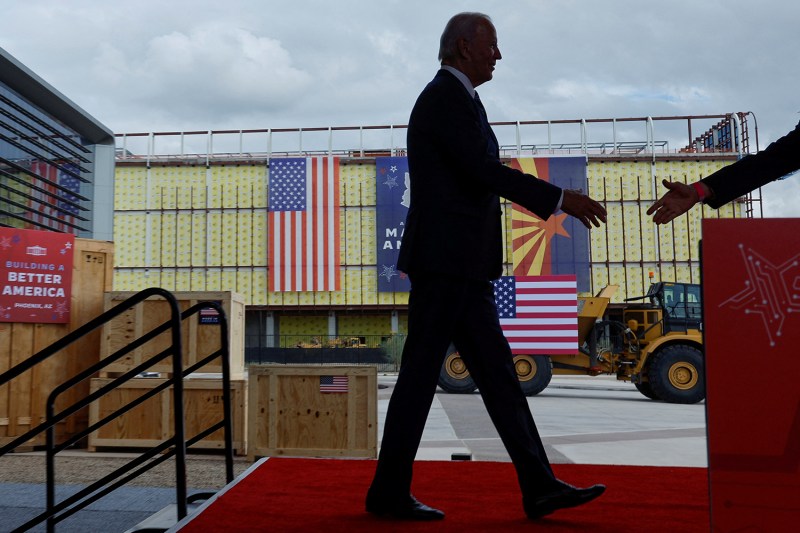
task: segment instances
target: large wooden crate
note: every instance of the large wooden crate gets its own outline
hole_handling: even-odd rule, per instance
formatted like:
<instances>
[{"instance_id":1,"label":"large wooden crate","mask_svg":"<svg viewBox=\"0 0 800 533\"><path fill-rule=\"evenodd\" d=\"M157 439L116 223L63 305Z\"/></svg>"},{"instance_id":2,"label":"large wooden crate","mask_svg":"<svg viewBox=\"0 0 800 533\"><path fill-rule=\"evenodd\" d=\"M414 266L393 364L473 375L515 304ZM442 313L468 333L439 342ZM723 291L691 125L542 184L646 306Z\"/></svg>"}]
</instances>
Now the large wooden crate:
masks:
<instances>
[{"instance_id":1,"label":"large wooden crate","mask_svg":"<svg viewBox=\"0 0 800 533\"><path fill-rule=\"evenodd\" d=\"M114 244L110 242L77 238L75 242L70 317L70 324L0 323L0 373L25 360L102 313L104 309L103 294L112 288ZM46 399L54 388L70 377L99 361L101 333L99 329L42 363L0 387L0 444L6 444L25 433L44 420ZM56 426L56 443L60 442L87 427L88 413L84 409ZM56 405L57 410L74 403L88 394L90 384L88 379L62 394ZM25 443L25 447L43 446L46 438L43 433Z\"/></svg>"},{"instance_id":2,"label":"large wooden crate","mask_svg":"<svg viewBox=\"0 0 800 533\"><path fill-rule=\"evenodd\" d=\"M344 457L377 457L377 371L375 366L347 366L337 367L313 365L302 366L268 365L250 365L249 370L249 389L248 454L250 458L269 456ZM346 392L322 392L321 377L343 376L347 378Z\"/></svg>"},{"instance_id":3,"label":"large wooden crate","mask_svg":"<svg viewBox=\"0 0 800 533\"><path fill-rule=\"evenodd\" d=\"M91 433L89 437L89 448L91 452L103 447L126 448L154 447L174 435L173 388L169 387L126 413ZM192 378L184 380L184 407L185 435L188 440L222 419L222 378ZM134 378L91 404L90 409L90 424L96 422L150 390L164 383L166 379L150 378ZM231 380L233 432L233 445L237 455L245 455L247 451L246 429L247 381L242 379ZM221 428L190 448L211 450L224 448L224 433ZM90 381L92 392L111 382L113 378L97 378Z\"/></svg>"},{"instance_id":4,"label":"large wooden crate","mask_svg":"<svg viewBox=\"0 0 800 533\"><path fill-rule=\"evenodd\" d=\"M101 357L105 358L170 319L170 308L166 300L160 297L151 297L120 315L103 327ZM229 292L174 292L181 312L202 301L214 301L221 304L228 318L231 368L232 376L238 379L244 378L244 298L237 293ZM213 324L201 324L199 315L195 315L182 322L183 364L185 368L211 354L220 347L220 328ZM105 372L126 372L167 348L171 342L171 333L167 331L105 368ZM110 292L105 295L105 308L109 309L135 294L131 292ZM172 358L168 358L149 368L148 371L172 374ZM209 364L204 366L197 372L206 373L222 373L220 359Z\"/></svg>"}]
</instances>

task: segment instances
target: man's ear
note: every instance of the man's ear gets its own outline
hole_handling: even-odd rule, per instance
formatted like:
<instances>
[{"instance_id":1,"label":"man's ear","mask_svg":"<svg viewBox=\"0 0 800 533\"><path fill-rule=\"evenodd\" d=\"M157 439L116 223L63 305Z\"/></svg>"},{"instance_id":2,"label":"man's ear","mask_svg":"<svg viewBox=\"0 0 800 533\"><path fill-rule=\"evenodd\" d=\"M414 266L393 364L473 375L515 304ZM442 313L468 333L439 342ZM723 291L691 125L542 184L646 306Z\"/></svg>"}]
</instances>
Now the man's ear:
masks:
<instances>
[{"instance_id":1,"label":"man's ear","mask_svg":"<svg viewBox=\"0 0 800 533\"><path fill-rule=\"evenodd\" d=\"M460 56L465 59L469 59L470 55L469 42L466 38L459 38L457 41L457 48Z\"/></svg>"}]
</instances>

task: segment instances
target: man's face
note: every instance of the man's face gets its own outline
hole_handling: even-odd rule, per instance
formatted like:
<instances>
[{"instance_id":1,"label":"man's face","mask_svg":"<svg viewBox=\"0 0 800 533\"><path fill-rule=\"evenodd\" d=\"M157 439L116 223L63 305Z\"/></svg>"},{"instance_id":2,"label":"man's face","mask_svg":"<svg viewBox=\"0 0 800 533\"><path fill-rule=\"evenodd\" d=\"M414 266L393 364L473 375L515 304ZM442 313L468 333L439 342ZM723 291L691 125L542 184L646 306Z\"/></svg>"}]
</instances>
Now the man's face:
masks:
<instances>
[{"instance_id":1,"label":"man's face","mask_svg":"<svg viewBox=\"0 0 800 533\"><path fill-rule=\"evenodd\" d=\"M496 62L502 58L498 47L496 31L493 25L487 21L482 21L479 26L473 39L463 41L462 46L462 52L464 56L464 72L473 84L476 87L492 79Z\"/></svg>"}]
</instances>

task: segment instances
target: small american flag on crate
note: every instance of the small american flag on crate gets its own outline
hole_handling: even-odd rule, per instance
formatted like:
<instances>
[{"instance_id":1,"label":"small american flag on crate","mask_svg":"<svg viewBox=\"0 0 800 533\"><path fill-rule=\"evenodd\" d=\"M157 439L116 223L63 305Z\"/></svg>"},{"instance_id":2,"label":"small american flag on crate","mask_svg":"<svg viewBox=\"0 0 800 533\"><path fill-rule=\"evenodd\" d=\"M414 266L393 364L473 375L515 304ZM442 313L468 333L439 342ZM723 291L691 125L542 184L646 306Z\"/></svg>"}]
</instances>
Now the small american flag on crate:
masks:
<instances>
[{"instance_id":1,"label":"small american flag on crate","mask_svg":"<svg viewBox=\"0 0 800 533\"><path fill-rule=\"evenodd\" d=\"M349 388L348 381L348 376L320 376L320 392L325 393L347 393Z\"/></svg>"}]
</instances>

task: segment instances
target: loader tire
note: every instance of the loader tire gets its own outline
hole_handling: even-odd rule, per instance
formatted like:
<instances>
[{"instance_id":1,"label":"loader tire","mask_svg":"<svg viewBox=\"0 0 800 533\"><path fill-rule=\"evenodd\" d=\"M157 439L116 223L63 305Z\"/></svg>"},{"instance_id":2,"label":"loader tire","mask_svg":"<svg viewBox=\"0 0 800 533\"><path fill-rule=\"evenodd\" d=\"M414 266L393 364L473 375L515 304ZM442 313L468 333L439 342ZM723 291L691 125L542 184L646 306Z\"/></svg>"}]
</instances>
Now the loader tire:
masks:
<instances>
[{"instance_id":1,"label":"loader tire","mask_svg":"<svg viewBox=\"0 0 800 533\"><path fill-rule=\"evenodd\" d=\"M648 382L644 382L642 383L636 383L634 384L637 390L643 395L649 399L654 400L661 400L655 393L652 388L651 384Z\"/></svg>"},{"instance_id":2,"label":"loader tire","mask_svg":"<svg viewBox=\"0 0 800 533\"><path fill-rule=\"evenodd\" d=\"M467 394L475 391L477 387L471 377L464 361L452 345L451 345L440 372L438 383L439 387L446 392L451 393Z\"/></svg>"},{"instance_id":3,"label":"loader tire","mask_svg":"<svg viewBox=\"0 0 800 533\"><path fill-rule=\"evenodd\" d=\"M669 403L691 404L701 402L705 397L704 363L702 354L700 350L684 343L665 347L657 353L649 368L648 374L649 382L655 395L660 399Z\"/></svg>"},{"instance_id":4,"label":"loader tire","mask_svg":"<svg viewBox=\"0 0 800 533\"><path fill-rule=\"evenodd\" d=\"M527 396L533 396L543 391L549 384L552 378L552 364L549 356L535 355L514 355L514 362L515 370L523 392Z\"/></svg>"}]
</instances>

